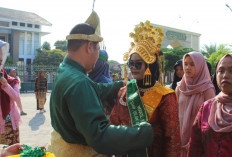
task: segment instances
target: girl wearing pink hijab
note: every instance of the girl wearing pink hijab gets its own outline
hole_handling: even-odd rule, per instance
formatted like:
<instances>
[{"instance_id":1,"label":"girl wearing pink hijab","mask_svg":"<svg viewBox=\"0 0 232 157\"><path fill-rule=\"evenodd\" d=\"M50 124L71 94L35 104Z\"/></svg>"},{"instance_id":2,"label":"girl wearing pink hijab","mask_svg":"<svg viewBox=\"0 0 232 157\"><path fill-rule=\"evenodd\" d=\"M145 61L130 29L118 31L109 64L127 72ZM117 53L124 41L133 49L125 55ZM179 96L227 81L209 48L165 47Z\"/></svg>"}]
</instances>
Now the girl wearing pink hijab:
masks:
<instances>
[{"instance_id":1,"label":"girl wearing pink hijab","mask_svg":"<svg viewBox=\"0 0 232 157\"><path fill-rule=\"evenodd\" d=\"M191 133L191 129L195 118L201 105L203 104L203 102L212 98L215 96L215 90L213 85L211 81L211 79L207 65L204 58L202 54L198 52L191 52L184 55L183 60L183 65L184 75L182 79L177 85L176 92L178 97L179 115L180 127L181 143L182 147L181 152L181 157L186 157L189 144L189 141Z\"/></svg>"},{"instance_id":2,"label":"girl wearing pink hijab","mask_svg":"<svg viewBox=\"0 0 232 157\"><path fill-rule=\"evenodd\" d=\"M216 97L205 102L202 106L197 116L193 126L191 135L190 144L188 155L190 157L216 157L220 156L227 157L231 157L232 153L232 53L231 53L224 56L219 62L216 70L217 84L221 91Z\"/></svg>"}]
</instances>

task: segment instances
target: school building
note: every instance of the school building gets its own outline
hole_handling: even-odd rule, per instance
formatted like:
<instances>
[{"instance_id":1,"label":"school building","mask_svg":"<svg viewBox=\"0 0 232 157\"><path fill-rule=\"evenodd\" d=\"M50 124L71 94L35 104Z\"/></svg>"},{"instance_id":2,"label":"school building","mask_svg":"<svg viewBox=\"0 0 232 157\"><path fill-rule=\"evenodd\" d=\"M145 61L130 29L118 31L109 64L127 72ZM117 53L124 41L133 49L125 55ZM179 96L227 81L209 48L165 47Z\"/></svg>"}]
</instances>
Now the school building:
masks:
<instances>
[{"instance_id":1,"label":"school building","mask_svg":"<svg viewBox=\"0 0 232 157\"><path fill-rule=\"evenodd\" d=\"M9 55L12 57L15 63L19 61L23 62L25 66L26 65L31 64L37 53L36 49L40 48L41 46L41 37L46 35L50 33L51 32L45 31L43 30L53 25L50 22L36 14L35 13L17 10L5 8L0 7L0 40L7 41L10 45Z\"/></svg>"}]
</instances>

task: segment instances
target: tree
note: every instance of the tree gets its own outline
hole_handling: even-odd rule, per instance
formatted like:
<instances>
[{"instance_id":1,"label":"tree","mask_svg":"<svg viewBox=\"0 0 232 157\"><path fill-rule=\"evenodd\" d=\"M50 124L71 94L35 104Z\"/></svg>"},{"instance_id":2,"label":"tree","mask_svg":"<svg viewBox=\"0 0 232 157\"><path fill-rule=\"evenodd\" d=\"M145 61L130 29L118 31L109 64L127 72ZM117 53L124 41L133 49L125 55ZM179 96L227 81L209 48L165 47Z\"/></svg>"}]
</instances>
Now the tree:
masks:
<instances>
[{"instance_id":1,"label":"tree","mask_svg":"<svg viewBox=\"0 0 232 157\"><path fill-rule=\"evenodd\" d=\"M7 56L6 62L5 63L6 65L13 64L13 60L11 56Z\"/></svg>"},{"instance_id":2,"label":"tree","mask_svg":"<svg viewBox=\"0 0 232 157\"><path fill-rule=\"evenodd\" d=\"M67 40L57 40L54 44L55 48L58 49L63 50L61 51L67 52Z\"/></svg>"},{"instance_id":3,"label":"tree","mask_svg":"<svg viewBox=\"0 0 232 157\"><path fill-rule=\"evenodd\" d=\"M51 50L51 48L50 43L49 43L46 41L45 41L42 46L41 49L44 50Z\"/></svg>"},{"instance_id":4,"label":"tree","mask_svg":"<svg viewBox=\"0 0 232 157\"><path fill-rule=\"evenodd\" d=\"M212 73L215 73L215 67L218 61L225 55L229 53L231 53L231 49L227 48L226 45L222 44L220 44L217 51L211 54L209 58L206 60L211 64L212 68Z\"/></svg>"},{"instance_id":5,"label":"tree","mask_svg":"<svg viewBox=\"0 0 232 157\"><path fill-rule=\"evenodd\" d=\"M172 77L171 74L174 70L174 66L177 61L183 58L184 55L189 52L193 51L193 49L191 48L175 47L172 49L167 48L163 48L160 50L164 53L165 61L165 74L167 77L167 82L165 83L170 83L172 81Z\"/></svg>"},{"instance_id":6,"label":"tree","mask_svg":"<svg viewBox=\"0 0 232 157\"><path fill-rule=\"evenodd\" d=\"M109 67L110 72L115 73L120 73L121 71L121 66L119 62L112 60L110 60L108 61Z\"/></svg>"},{"instance_id":7,"label":"tree","mask_svg":"<svg viewBox=\"0 0 232 157\"><path fill-rule=\"evenodd\" d=\"M38 49L37 51L38 51L37 55L34 60L33 63L35 65L50 65L57 66L63 61L64 57L66 54L67 53L60 50L61 49L46 50L42 50Z\"/></svg>"},{"instance_id":8,"label":"tree","mask_svg":"<svg viewBox=\"0 0 232 157\"><path fill-rule=\"evenodd\" d=\"M212 44L208 45L204 44L201 50L201 53L208 58L210 55L218 50L218 48L215 42L215 44L210 43Z\"/></svg>"},{"instance_id":9,"label":"tree","mask_svg":"<svg viewBox=\"0 0 232 157\"><path fill-rule=\"evenodd\" d=\"M163 48L161 49L164 54L165 58L165 72L173 72L174 70L174 68L173 68L175 64L178 60L182 59L185 54L194 50L191 48L186 48L176 47L172 49L167 48Z\"/></svg>"}]
</instances>

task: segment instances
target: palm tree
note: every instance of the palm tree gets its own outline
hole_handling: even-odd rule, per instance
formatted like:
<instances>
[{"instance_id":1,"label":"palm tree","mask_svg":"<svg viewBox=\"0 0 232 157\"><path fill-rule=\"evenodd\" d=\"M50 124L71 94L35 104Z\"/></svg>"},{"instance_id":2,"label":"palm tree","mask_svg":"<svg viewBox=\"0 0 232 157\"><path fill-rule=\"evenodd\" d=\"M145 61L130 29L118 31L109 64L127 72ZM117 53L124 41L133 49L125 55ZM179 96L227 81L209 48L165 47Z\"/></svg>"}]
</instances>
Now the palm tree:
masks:
<instances>
[{"instance_id":1,"label":"palm tree","mask_svg":"<svg viewBox=\"0 0 232 157\"><path fill-rule=\"evenodd\" d=\"M218 48L218 50L225 51L230 51L230 47L229 49L230 45L222 44L220 44ZM229 46L229 47L228 48L228 46Z\"/></svg>"},{"instance_id":2,"label":"palm tree","mask_svg":"<svg viewBox=\"0 0 232 157\"><path fill-rule=\"evenodd\" d=\"M204 44L204 45L201 50L201 53L208 58L211 54L218 51L218 48L215 42L215 44L210 43L212 44L208 45Z\"/></svg>"},{"instance_id":3,"label":"palm tree","mask_svg":"<svg viewBox=\"0 0 232 157\"><path fill-rule=\"evenodd\" d=\"M232 44L231 44L229 46L232 50Z\"/></svg>"},{"instance_id":4,"label":"palm tree","mask_svg":"<svg viewBox=\"0 0 232 157\"><path fill-rule=\"evenodd\" d=\"M213 67L215 67L215 66L217 63L221 58L222 57L226 54L230 53L231 52L231 48L229 47L227 46L229 45L224 44L220 44L217 48L218 50L210 55L208 59L207 60L211 65ZM215 68L214 68L212 69L212 73L216 72L215 71Z\"/></svg>"}]
</instances>

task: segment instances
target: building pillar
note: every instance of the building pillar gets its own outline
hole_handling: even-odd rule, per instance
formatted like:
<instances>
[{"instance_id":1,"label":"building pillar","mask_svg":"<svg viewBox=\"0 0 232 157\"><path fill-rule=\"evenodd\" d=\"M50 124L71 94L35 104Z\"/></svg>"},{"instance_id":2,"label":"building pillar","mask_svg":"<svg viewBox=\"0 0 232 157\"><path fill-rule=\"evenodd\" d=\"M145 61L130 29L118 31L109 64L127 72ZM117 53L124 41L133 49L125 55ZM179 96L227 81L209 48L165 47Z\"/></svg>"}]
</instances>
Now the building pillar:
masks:
<instances>
[{"instance_id":1,"label":"building pillar","mask_svg":"<svg viewBox=\"0 0 232 157\"><path fill-rule=\"evenodd\" d=\"M10 45L10 46L14 47L12 49L12 57L15 64L18 60L19 58L19 42L20 38L19 40L20 36L20 32L15 30L11 31L13 32L12 39L13 37L12 43L14 44Z\"/></svg>"},{"instance_id":2,"label":"building pillar","mask_svg":"<svg viewBox=\"0 0 232 157\"><path fill-rule=\"evenodd\" d=\"M31 48L32 52L31 56L34 56L35 55L35 51L34 40L34 32L32 32L32 42L31 40L32 44ZM31 57L31 59L32 59L32 58Z\"/></svg>"}]
</instances>

